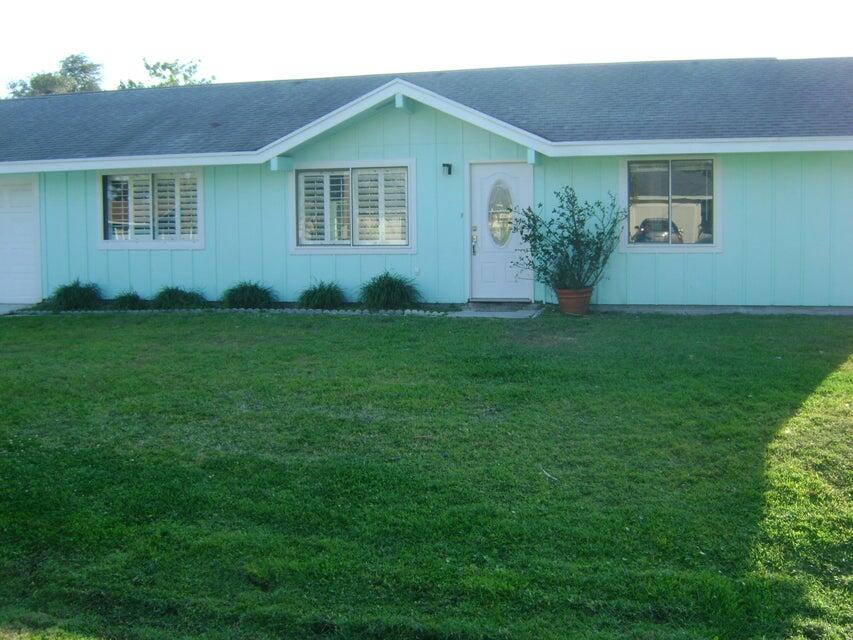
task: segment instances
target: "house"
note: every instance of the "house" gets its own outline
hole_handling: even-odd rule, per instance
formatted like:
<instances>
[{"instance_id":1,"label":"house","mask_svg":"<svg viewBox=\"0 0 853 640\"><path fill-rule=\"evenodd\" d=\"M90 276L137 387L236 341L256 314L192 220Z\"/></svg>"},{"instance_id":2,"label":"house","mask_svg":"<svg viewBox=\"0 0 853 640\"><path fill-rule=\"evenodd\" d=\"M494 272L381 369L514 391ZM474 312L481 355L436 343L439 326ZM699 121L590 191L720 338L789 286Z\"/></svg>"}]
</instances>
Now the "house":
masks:
<instances>
[{"instance_id":1,"label":"house","mask_svg":"<svg viewBox=\"0 0 853 640\"><path fill-rule=\"evenodd\" d=\"M351 293L368 278L386 269L413 277L429 302L462 302L471 299L542 300L552 294L516 272L511 263L519 241L508 229L512 208L542 202L552 207L554 190L571 184L583 199L603 199L612 191L630 210L629 223L593 299L599 304L853 306L853 58L798 60L759 59L571 65L227 84L88 93L0 101L0 302L35 302L74 278L98 283L108 296L132 289L147 297L166 284L198 289L211 299L240 280L258 281L272 287L282 299L293 299L314 280L335 280Z\"/></svg>"}]
</instances>

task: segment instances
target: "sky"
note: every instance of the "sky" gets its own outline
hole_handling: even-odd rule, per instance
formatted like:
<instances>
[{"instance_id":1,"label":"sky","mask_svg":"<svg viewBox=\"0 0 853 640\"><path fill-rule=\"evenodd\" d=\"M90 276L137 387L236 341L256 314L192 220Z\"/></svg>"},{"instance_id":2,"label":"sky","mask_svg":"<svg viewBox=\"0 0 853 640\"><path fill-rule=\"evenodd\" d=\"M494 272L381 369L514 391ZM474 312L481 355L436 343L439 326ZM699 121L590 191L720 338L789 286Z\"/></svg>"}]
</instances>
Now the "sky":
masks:
<instances>
[{"instance_id":1,"label":"sky","mask_svg":"<svg viewBox=\"0 0 853 640\"><path fill-rule=\"evenodd\" d=\"M552 0L479 1L475 0L318 1L294 2L147 0L143 4L78 0L74 2L15 2L1 8L5 27L0 42L0 97L10 81L57 68L59 60L72 53L84 53L103 66L103 88L114 88L121 79L146 79L142 60L200 59L200 73L222 82L503 66L650 60L760 57L791 58L853 56L853 3L848 1L772 2L737 0L660 2L637 0L632 2Z\"/></svg>"}]
</instances>

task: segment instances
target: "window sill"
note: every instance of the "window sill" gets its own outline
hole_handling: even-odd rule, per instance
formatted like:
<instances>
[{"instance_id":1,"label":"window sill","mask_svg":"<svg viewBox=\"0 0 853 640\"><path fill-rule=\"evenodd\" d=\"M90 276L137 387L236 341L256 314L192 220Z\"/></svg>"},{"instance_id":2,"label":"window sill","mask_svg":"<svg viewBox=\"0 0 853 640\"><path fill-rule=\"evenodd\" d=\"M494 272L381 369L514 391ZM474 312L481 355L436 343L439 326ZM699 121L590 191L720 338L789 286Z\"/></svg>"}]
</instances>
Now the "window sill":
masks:
<instances>
[{"instance_id":1,"label":"window sill","mask_svg":"<svg viewBox=\"0 0 853 640\"><path fill-rule=\"evenodd\" d=\"M415 254L417 249L413 246L389 245L364 245L360 246L342 245L338 246L330 245L298 245L291 248L290 253L294 255L349 255L382 254Z\"/></svg>"},{"instance_id":2,"label":"window sill","mask_svg":"<svg viewBox=\"0 0 853 640\"><path fill-rule=\"evenodd\" d=\"M98 247L101 250L114 250L123 251L146 250L204 250L204 242L200 240L196 241L177 240L175 241L135 241L131 240L125 241L120 240L116 241L100 240Z\"/></svg>"},{"instance_id":3,"label":"window sill","mask_svg":"<svg viewBox=\"0 0 853 640\"><path fill-rule=\"evenodd\" d=\"M678 245L656 244L648 243L650 244L629 245L624 243L619 246L619 252L624 253L634 253L647 254L647 253L670 254L721 253L722 247L718 244L684 244Z\"/></svg>"}]
</instances>

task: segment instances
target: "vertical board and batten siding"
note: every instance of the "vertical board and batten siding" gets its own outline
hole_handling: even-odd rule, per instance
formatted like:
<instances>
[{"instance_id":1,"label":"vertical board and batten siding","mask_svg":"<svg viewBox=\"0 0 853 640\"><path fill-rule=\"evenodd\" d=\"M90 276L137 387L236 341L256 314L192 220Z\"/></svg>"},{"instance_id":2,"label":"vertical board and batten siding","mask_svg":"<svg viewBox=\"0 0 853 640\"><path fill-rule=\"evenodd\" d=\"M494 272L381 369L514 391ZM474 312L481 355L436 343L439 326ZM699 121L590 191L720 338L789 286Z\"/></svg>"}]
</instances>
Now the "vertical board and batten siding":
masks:
<instances>
[{"instance_id":1,"label":"vertical board and batten siding","mask_svg":"<svg viewBox=\"0 0 853 640\"><path fill-rule=\"evenodd\" d=\"M414 159L417 251L411 254L294 254L289 250L295 226L295 203L288 176L263 165L205 167L203 171L204 249L100 249L100 188L97 172L44 173L40 179L43 279L44 294L75 278L97 282L109 297L131 288L148 297L167 284L198 289L212 299L240 280L256 280L272 287L283 300L293 299L314 280L338 280L352 297L362 282L387 268L415 279L428 301L461 302L467 298L469 275L466 268L470 234L464 214L467 200L465 173L467 162L526 160L525 148L421 104L411 113L389 107L358 118L290 153L295 162L389 160ZM721 191L716 207L723 235L721 252L639 253L616 251L593 300L602 304L777 305L853 305L853 152L720 155ZM534 198L549 210L554 204L553 191L571 184L582 199L605 199L608 192L620 193L620 158L549 158L540 156L534 170ZM537 284L536 299L554 299L545 288ZM441 164L452 163L452 175L443 175Z\"/></svg>"},{"instance_id":2,"label":"vertical board and batten siding","mask_svg":"<svg viewBox=\"0 0 853 640\"><path fill-rule=\"evenodd\" d=\"M721 191L716 207L722 238L720 252L635 252L616 250L592 300L600 304L674 305L714 305L853 306L853 152L826 153L732 154L719 156ZM549 211L555 202L552 191L571 183L582 200L606 199L608 192L619 194L619 158L545 159L536 167L535 190L537 202L544 200ZM537 286L537 298L554 299L544 287Z\"/></svg>"},{"instance_id":3,"label":"vertical board and batten siding","mask_svg":"<svg viewBox=\"0 0 853 640\"><path fill-rule=\"evenodd\" d=\"M415 278L427 301L462 301L466 295L465 252L469 244L465 218L465 163L469 161L524 160L526 149L436 110L421 106L412 113L388 107L308 143L291 154L295 162L340 161L343 167L350 161L414 159L416 193L416 254L293 254L289 250L295 226L295 202L287 173L271 171L268 164L203 168L204 249L100 249L99 188L97 172L46 173L41 175L44 263L43 287L46 293L75 278L97 282L109 297L131 288L148 297L167 284L198 289L211 299L220 297L224 289L242 280L256 280L272 287L283 300L294 299L302 289L317 280L337 280L353 298L362 282L387 269ZM441 164L448 162L454 166L451 176L442 175Z\"/></svg>"}]
</instances>

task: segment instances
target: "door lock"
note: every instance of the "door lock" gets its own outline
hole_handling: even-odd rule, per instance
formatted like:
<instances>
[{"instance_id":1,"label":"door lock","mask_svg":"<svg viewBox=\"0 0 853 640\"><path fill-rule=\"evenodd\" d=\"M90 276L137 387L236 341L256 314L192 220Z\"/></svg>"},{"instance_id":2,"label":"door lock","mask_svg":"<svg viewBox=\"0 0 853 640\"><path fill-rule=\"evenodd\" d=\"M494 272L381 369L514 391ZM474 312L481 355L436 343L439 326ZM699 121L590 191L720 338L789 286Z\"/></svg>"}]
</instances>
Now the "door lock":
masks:
<instances>
[{"instance_id":1,"label":"door lock","mask_svg":"<svg viewBox=\"0 0 853 640\"><path fill-rule=\"evenodd\" d=\"M477 255L477 246L478 240L477 227L475 224L472 228L471 243L471 247L472 255L475 256Z\"/></svg>"}]
</instances>

